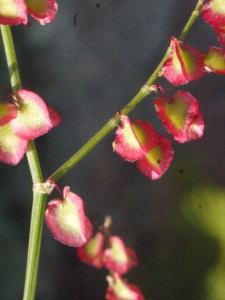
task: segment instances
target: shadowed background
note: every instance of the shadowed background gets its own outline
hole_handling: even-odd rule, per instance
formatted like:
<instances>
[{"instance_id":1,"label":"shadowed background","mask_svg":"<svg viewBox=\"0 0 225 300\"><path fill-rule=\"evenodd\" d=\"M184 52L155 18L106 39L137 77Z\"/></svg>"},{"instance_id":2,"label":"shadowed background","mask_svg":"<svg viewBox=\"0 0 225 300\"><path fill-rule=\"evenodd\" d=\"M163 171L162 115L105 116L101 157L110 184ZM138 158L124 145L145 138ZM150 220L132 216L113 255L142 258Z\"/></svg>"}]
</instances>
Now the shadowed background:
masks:
<instances>
[{"instance_id":1,"label":"shadowed background","mask_svg":"<svg viewBox=\"0 0 225 300\"><path fill-rule=\"evenodd\" d=\"M225 283L216 288L217 277L223 265L223 236L225 228L219 223L221 234L216 235L207 229L219 218L225 202L224 190L225 146L224 136L225 124L225 77L207 73L202 79L181 87L174 87L162 77L158 81L170 95L180 88L188 91L198 99L205 121L205 133L202 139L183 144L173 143L175 154L171 167L160 180L152 181L143 175L134 164L124 162L117 154L113 153L111 145L115 135L114 130L80 162L57 183L61 189L67 185L85 201L86 212L96 231L103 222L105 215L111 215L113 222L112 233L121 236L127 245L134 249L139 257L140 265L127 274L128 280L140 287L146 299L163 300L221 300L225 299L225 292L216 296L216 291L225 289ZM31 27L27 28L22 25L12 28L23 87L38 94L61 114L63 123L44 136L37 139L36 144L45 179L92 137L104 124L134 96L152 73L166 51L171 36L179 37L180 33L196 4L197 0L146 0L64 1L58 0L59 10L54 22L43 27L31 19ZM15 168L0 163L0 299L22 299L32 196L31 190L32 184L27 165L26 156ZM107 286L105 270L97 270L79 261L74 248L70 248L54 240L44 224L43 238L36 300L103 300ZM211 45L219 46L215 32L200 17L184 41L204 51ZM158 131L168 136L154 109L154 94L143 100L139 106L130 114L130 118L148 120ZM2 43L0 45L1 86L9 87L9 80ZM210 218L205 217L205 199ZM54 191L48 201L60 195ZM197 223L200 208L202 219ZM209 204L211 200L215 205L215 211Z\"/></svg>"}]
</instances>

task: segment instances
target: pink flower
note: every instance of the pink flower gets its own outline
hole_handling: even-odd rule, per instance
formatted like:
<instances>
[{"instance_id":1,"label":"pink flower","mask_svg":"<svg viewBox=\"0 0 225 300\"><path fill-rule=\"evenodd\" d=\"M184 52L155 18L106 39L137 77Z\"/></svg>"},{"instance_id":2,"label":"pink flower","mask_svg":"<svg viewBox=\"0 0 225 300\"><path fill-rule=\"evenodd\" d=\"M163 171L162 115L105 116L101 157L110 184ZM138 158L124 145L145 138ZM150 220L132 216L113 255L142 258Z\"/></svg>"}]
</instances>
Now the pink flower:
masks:
<instances>
[{"instance_id":1,"label":"pink flower","mask_svg":"<svg viewBox=\"0 0 225 300\"><path fill-rule=\"evenodd\" d=\"M109 300L144 300L144 296L142 294L140 290L136 285L127 283L118 273L113 273L113 275L111 275L107 276L107 281L108 279L109 286L106 292L106 299Z\"/></svg>"},{"instance_id":2,"label":"pink flower","mask_svg":"<svg viewBox=\"0 0 225 300\"><path fill-rule=\"evenodd\" d=\"M133 266L137 266L138 265L138 261L137 257L135 253L132 249L128 248L126 248L123 242L119 237L115 236L111 236L109 239L109 243L110 247L105 250L103 256L103 261L106 268L110 270L118 273L121 274L127 273Z\"/></svg>"},{"instance_id":3,"label":"pink flower","mask_svg":"<svg viewBox=\"0 0 225 300\"><path fill-rule=\"evenodd\" d=\"M200 51L196 48L189 45L182 41L177 41L173 36L171 39L171 52L168 59L166 61L163 66L162 71L163 76L165 77L174 85L186 84L190 81L196 80L203 76L205 71L203 61L203 56Z\"/></svg>"},{"instance_id":4,"label":"pink flower","mask_svg":"<svg viewBox=\"0 0 225 300\"><path fill-rule=\"evenodd\" d=\"M77 248L77 253L79 258L84 262L93 266L97 268L101 268L103 267L103 263L102 259L103 251L104 238L102 233L100 232L98 232L91 240L84 245L80 247Z\"/></svg>"},{"instance_id":5,"label":"pink flower","mask_svg":"<svg viewBox=\"0 0 225 300\"><path fill-rule=\"evenodd\" d=\"M174 93L170 99L158 98L155 99L155 107L159 117L162 120L167 131L173 135L174 139L180 143L184 143L193 139L199 138L203 135L204 127L204 123L202 115L199 110L199 105L197 100L192 95L185 91L180 90Z\"/></svg>"},{"instance_id":6,"label":"pink flower","mask_svg":"<svg viewBox=\"0 0 225 300\"><path fill-rule=\"evenodd\" d=\"M168 168L172 160L173 156L173 151L171 143L167 138L160 134L156 132L150 123L139 120L132 121L126 116L122 115L121 118L122 126L117 129L115 141L113 143L113 150L117 152L123 159L131 162L138 161L137 164L138 168L147 176L152 179L157 179L161 177Z\"/></svg>"},{"instance_id":7,"label":"pink flower","mask_svg":"<svg viewBox=\"0 0 225 300\"><path fill-rule=\"evenodd\" d=\"M58 7L57 3L53 0L10 0L4 1L6 0L0 0L0 24L7 25L17 25L23 23L26 25L28 24L28 14L34 17L41 25L45 25L53 20L56 14Z\"/></svg>"},{"instance_id":8,"label":"pink flower","mask_svg":"<svg viewBox=\"0 0 225 300\"><path fill-rule=\"evenodd\" d=\"M69 246L76 247L81 247L91 239L93 231L92 225L90 221L87 217L84 212L84 207L83 200L77 195L71 192L70 191L70 187L66 186L63 192L63 200L58 199L54 199L49 202L47 209L45 213L45 221L47 226L53 235L55 239Z\"/></svg>"},{"instance_id":9,"label":"pink flower","mask_svg":"<svg viewBox=\"0 0 225 300\"><path fill-rule=\"evenodd\" d=\"M211 26L216 27L225 25L225 4L224 0L211 0L202 6L202 16L206 22L210 24Z\"/></svg>"}]
</instances>

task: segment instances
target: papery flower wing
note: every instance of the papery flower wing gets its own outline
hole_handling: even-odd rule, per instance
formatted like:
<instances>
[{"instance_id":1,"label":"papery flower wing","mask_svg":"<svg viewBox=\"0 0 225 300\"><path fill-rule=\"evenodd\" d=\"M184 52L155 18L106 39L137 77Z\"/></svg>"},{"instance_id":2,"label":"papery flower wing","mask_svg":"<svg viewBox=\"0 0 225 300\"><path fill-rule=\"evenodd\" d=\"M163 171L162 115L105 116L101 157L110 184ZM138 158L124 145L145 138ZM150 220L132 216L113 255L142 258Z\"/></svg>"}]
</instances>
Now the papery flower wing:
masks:
<instances>
[{"instance_id":1,"label":"papery flower wing","mask_svg":"<svg viewBox=\"0 0 225 300\"><path fill-rule=\"evenodd\" d=\"M11 120L15 118L16 118L17 114L17 110L15 106L13 104L7 103L0 103L0 126L2 126L6 124Z\"/></svg>"},{"instance_id":2,"label":"papery flower wing","mask_svg":"<svg viewBox=\"0 0 225 300\"><path fill-rule=\"evenodd\" d=\"M153 127L149 123L139 120L132 121L126 116L121 115L122 126L117 129L115 141L113 143L113 150L117 152L122 158L128 161L133 162L143 156L147 150L154 146L157 142L158 136Z\"/></svg>"},{"instance_id":3,"label":"papery flower wing","mask_svg":"<svg viewBox=\"0 0 225 300\"><path fill-rule=\"evenodd\" d=\"M140 290L136 285L127 283L119 274L115 273L111 276L112 275L107 276L107 280L109 284L109 286L106 292L106 297L104 297L108 300L144 300L144 297Z\"/></svg>"},{"instance_id":4,"label":"papery flower wing","mask_svg":"<svg viewBox=\"0 0 225 300\"><path fill-rule=\"evenodd\" d=\"M137 166L140 170L144 174L151 179L157 179L161 177L166 171L169 167L173 158L174 152L172 148L171 142L165 136L161 135L160 134L158 145L153 148L142 158L137 162Z\"/></svg>"},{"instance_id":5,"label":"papery flower wing","mask_svg":"<svg viewBox=\"0 0 225 300\"><path fill-rule=\"evenodd\" d=\"M18 111L17 117L11 121L12 127L14 132L18 137L31 140L36 138L48 132L53 126L52 122L49 115L49 111L46 105L42 99L36 94L30 91L25 90L23 89L19 89L17 95L18 93L18 99L20 108Z\"/></svg>"},{"instance_id":6,"label":"papery flower wing","mask_svg":"<svg viewBox=\"0 0 225 300\"><path fill-rule=\"evenodd\" d=\"M167 60L164 64L162 70L164 76L174 85L185 84L190 81L196 80L203 76L205 71L204 72L203 56L201 52L196 48L187 44L184 42L177 41L175 38L171 38L171 44L172 52Z\"/></svg>"},{"instance_id":7,"label":"papery flower wing","mask_svg":"<svg viewBox=\"0 0 225 300\"><path fill-rule=\"evenodd\" d=\"M58 5L55 0L25 0L28 9L28 13L34 18L42 25L44 25L50 22L54 19L58 9Z\"/></svg>"},{"instance_id":8,"label":"papery flower wing","mask_svg":"<svg viewBox=\"0 0 225 300\"><path fill-rule=\"evenodd\" d=\"M25 153L27 146L27 140L23 139L20 138L15 135L13 131L10 123L5 124L7 125L0 126L0 161L4 163L6 163L10 165L14 165L18 164L23 157Z\"/></svg>"},{"instance_id":9,"label":"papery flower wing","mask_svg":"<svg viewBox=\"0 0 225 300\"><path fill-rule=\"evenodd\" d=\"M0 0L0 24L7 25L17 25L23 23L27 24L27 8L25 2L24 4L24 0Z\"/></svg>"},{"instance_id":10,"label":"papery flower wing","mask_svg":"<svg viewBox=\"0 0 225 300\"><path fill-rule=\"evenodd\" d=\"M102 268L103 266L102 257L103 253L103 249L104 239L103 234L100 232L98 232L91 240L81 247L78 247L77 250L78 257L84 262L93 266L97 268Z\"/></svg>"},{"instance_id":11,"label":"papery flower wing","mask_svg":"<svg viewBox=\"0 0 225 300\"><path fill-rule=\"evenodd\" d=\"M53 235L55 239L69 246L76 247L81 247L90 240L92 235L93 229L92 225L90 221L87 217L84 212L84 205L82 199L77 195L71 192L69 187L65 187L63 192L64 200L62 201L59 199L55 199L49 202L47 209L45 213L45 221L47 226Z\"/></svg>"},{"instance_id":12,"label":"papery flower wing","mask_svg":"<svg viewBox=\"0 0 225 300\"><path fill-rule=\"evenodd\" d=\"M225 1L223 0L212 0L203 5L202 10L202 16L207 23L210 23L211 26L218 26L225 25Z\"/></svg>"},{"instance_id":13,"label":"papery flower wing","mask_svg":"<svg viewBox=\"0 0 225 300\"><path fill-rule=\"evenodd\" d=\"M158 116L162 120L167 131L172 134L175 140L182 143L189 141L190 139L188 132L189 128L199 111L199 105L197 100L192 95L185 91L180 90L174 93L172 97L169 101L159 98L155 98L155 106Z\"/></svg>"},{"instance_id":14,"label":"papery flower wing","mask_svg":"<svg viewBox=\"0 0 225 300\"><path fill-rule=\"evenodd\" d=\"M204 60L205 67L206 71L210 72L214 72L218 74L224 75L225 73L225 51L224 49L212 46L207 51Z\"/></svg>"},{"instance_id":15,"label":"papery flower wing","mask_svg":"<svg viewBox=\"0 0 225 300\"><path fill-rule=\"evenodd\" d=\"M109 239L109 243L110 247L105 250L103 256L103 261L106 268L112 271L116 272L120 274L123 274L127 272L134 266L138 265L138 261L137 257L135 253L132 249L126 247L123 242L119 237L115 236L111 236Z\"/></svg>"}]
</instances>

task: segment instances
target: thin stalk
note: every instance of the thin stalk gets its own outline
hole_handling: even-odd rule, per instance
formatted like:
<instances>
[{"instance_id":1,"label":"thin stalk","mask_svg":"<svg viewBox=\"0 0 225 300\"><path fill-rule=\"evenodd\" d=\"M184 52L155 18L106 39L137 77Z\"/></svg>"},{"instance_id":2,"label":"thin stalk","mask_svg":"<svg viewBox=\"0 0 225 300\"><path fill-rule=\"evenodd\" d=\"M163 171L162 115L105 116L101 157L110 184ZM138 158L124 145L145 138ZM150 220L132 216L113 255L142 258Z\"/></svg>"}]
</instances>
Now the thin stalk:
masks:
<instances>
[{"instance_id":1,"label":"thin stalk","mask_svg":"<svg viewBox=\"0 0 225 300\"><path fill-rule=\"evenodd\" d=\"M58 180L64 175L76 164L89 152L111 131L117 126L120 120L120 116L116 113L113 118L108 121L86 144L71 157L59 168L48 178L56 182ZM136 95L121 111L122 114L127 115L150 93L149 87L155 82L159 75L161 70L164 63L168 59L171 50L169 46L165 54L160 62L154 71L145 84L139 91ZM204 1L205 0L198 0L197 4L192 13L181 33L179 40L183 40L184 38L190 30L199 14Z\"/></svg>"},{"instance_id":2,"label":"thin stalk","mask_svg":"<svg viewBox=\"0 0 225 300\"><path fill-rule=\"evenodd\" d=\"M23 300L33 300L35 297L37 279L39 262L41 242L43 222L44 213L45 209L46 195L35 192L33 194L33 201L31 217L30 232L28 248L26 274ZM20 78L19 70L13 40L10 27L5 25L1 25L1 31L6 57L7 64L9 72L11 85L13 92L17 92L22 86ZM40 165L35 146L34 141L29 141L26 153L27 155L28 163L33 183L43 182L43 178Z\"/></svg>"}]
</instances>

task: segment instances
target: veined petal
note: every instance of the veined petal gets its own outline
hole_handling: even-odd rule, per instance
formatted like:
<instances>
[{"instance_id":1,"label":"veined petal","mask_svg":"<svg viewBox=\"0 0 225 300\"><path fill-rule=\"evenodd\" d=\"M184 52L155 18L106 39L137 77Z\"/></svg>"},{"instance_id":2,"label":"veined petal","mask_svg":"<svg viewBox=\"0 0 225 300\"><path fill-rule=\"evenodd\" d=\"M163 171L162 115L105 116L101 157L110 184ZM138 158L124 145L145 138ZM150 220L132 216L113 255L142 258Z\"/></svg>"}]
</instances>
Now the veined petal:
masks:
<instances>
[{"instance_id":1,"label":"veined petal","mask_svg":"<svg viewBox=\"0 0 225 300\"><path fill-rule=\"evenodd\" d=\"M27 140L23 139L20 138L15 135L13 131L10 123L7 123L7 124L0 127L0 161L7 164L14 165L18 164L23 157L27 147Z\"/></svg>"},{"instance_id":2,"label":"veined petal","mask_svg":"<svg viewBox=\"0 0 225 300\"><path fill-rule=\"evenodd\" d=\"M103 261L106 268L110 270L118 273L121 274L127 273L133 266L137 266L138 265L138 261L137 257L135 253L132 249L126 247L123 242L122 239L116 236L111 236L109 239L109 243L110 247L105 250L103 256Z\"/></svg>"},{"instance_id":3,"label":"veined petal","mask_svg":"<svg viewBox=\"0 0 225 300\"><path fill-rule=\"evenodd\" d=\"M203 5L202 10L202 16L206 22L213 26L221 26L225 25L225 1L223 0L212 0Z\"/></svg>"},{"instance_id":4,"label":"veined petal","mask_svg":"<svg viewBox=\"0 0 225 300\"><path fill-rule=\"evenodd\" d=\"M103 266L102 257L103 253L103 249L104 239L103 234L100 232L98 232L91 240L81 247L78 247L77 250L78 257L84 262L93 266L97 268L102 268Z\"/></svg>"},{"instance_id":5,"label":"veined petal","mask_svg":"<svg viewBox=\"0 0 225 300\"><path fill-rule=\"evenodd\" d=\"M48 203L47 209L45 213L45 220L46 224L53 235L55 239L69 246L76 247L81 247L90 240L92 235L93 229L92 225L90 221L87 217L84 212L84 207L83 200L77 195L71 192L68 186L64 188L63 194L64 198L62 202L60 199L54 199Z\"/></svg>"},{"instance_id":6,"label":"veined petal","mask_svg":"<svg viewBox=\"0 0 225 300\"><path fill-rule=\"evenodd\" d=\"M161 135L160 136L158 144L158 145L153 148L142 158L137 162L137 166L140 170L143 173L148 177L154 180L160 178L166 171L169 167L173 158L174 152L172 148L171 142L165 136Z\"/></svg>"},{"instance_id":7,"label":"veined petal","mask_svg":"<svg viewBox=\"0 0 225 300\"><path fill-rule=\"evenodd\" d=\"M54 19L58 9L58 5L55 0L25 0L26 4L27 4L28 12L33 17L42 25L44 25L50 22Z\"/></svg>"},{"instance_id":8,"label":"veined petal","mask_svg":"<svg viewBox=\"0 0 225 300\"><path fill-rule=\"evenodd\" d=\"M17 25L23 23L27 24L27 9L26 5L23 0L0 0L0 24L7 25Z\"/></svg>"},{"instance_id":9,"label":"veined petal","mask_svg":"<svg viewBox=\"0 0 225 300\"><path fill-rule=\"evenodd\" d=\"M49 111L46 105L42 99L36 94L30 91L25 90L23 89L19 89L17 95L18 93L18 99L20 107L19 112L18 110L17 118L11 121L12 127L14 132L18 137L31 140L36 138L48 132L53 126L52 122L49 115Z\"/></svg>"},{"instance_id":10,"label":"veined petal","mask_svg":"<svg viewBox=\"0 0 225 300\"><path fill-rule=\"evenodd\" d=\"M13 104L7 103L0 103L0 126L7 124L9 121L15 118L16 118L17 114L17 110L15 106Z\"/></svg>"}]
</instances>

